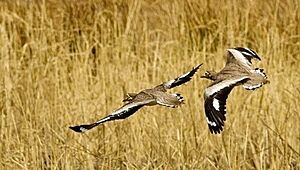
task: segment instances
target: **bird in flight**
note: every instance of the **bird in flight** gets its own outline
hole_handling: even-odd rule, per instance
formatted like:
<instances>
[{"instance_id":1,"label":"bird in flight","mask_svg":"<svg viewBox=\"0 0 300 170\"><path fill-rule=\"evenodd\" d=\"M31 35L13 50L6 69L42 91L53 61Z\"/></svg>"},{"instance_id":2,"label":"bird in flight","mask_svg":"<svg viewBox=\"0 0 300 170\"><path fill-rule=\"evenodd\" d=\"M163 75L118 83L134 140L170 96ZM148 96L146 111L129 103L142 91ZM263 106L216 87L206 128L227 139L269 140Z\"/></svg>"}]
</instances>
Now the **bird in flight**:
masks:
<instances>
[{"instance_id":1,"label":"bird in flight","mask_svg":"<svg viewBox=\"0 0 300 170\"><path fill-rule=\"evenodd\" d=\"M204 91L204 105L206 118L210 132L216 134L220 133L223 129L226 118L226 101L230 92L235 86L242 85L247 90L254 90L260 87L265 84L269 83L263 69L259 68L253 68L252 65L251 59L261 60L261 59L256 52L248 48L237 47L233 48L227 49L227 61L225 67L219 72L210 71L206 71L204 76L201 76L201 78L205 78L213 81Z\"/></svg>"},{"instance_id":2,"label":"bird in flight","mask_svg":"<svg viewBox=\"0 0 300 170\"><path fill-rule=\"evenodd\" d=\"M107 116L93 123L89 124L84 124L76 126L70 126L69 128L76 132L84 132L93 128L105 122L120 119L124 119L130 116L140 109L144 106L148 106L159 105L168 107L175 108L183 104L184 100L180 94L176 93L172 94L166 93L168 89L170 89L181 85L191 80L193 76L197 71L202 64L200 64L192 69L192 70L172 80L163 83L150 89L143 90L138 93L128 93L126 98L122 101L125 103L124 105Z\"/></svg>"}]
</instances>

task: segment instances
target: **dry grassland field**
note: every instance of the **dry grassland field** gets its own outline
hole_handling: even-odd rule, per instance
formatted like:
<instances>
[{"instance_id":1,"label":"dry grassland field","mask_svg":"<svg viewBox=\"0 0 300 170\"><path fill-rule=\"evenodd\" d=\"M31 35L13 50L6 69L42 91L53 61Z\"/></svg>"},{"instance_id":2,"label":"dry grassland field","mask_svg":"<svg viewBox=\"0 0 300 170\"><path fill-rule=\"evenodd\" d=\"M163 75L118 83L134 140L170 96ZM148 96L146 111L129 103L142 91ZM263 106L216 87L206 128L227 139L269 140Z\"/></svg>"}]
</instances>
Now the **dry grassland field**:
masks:
<instances>
[{"instance_id":1,"label":"dry grassland field","mask_svg":"<svg viewBox=\"0 0 300 170\"><path fill-rule=\"evenodd\" d=\"M213 169L249 169L300 170L300 0L294 0L168 0L164 1L114 0L1 0L0 5L0 170L25 169L64 169L68 170L101 169ZM224 131L219 135L210 134L204 112L203 90L212 82L199 78L207 70L221 70L225 64L226 49L237 46L248 47L256 51L261 57L263 61L253 61L254 67L264 68L270 83L254 91L244 90L241 86L237 87L230 93L227 103L227 118ZM190 82L170 91L181 93L185 98L185 104L175 109L160 106L144 107L128 119L108 122L85 133L76 133L67 127L92 122L110 113L121 106L124 94L152 87L180 75L200 63L204 63Z\"/></svg>"}]
</instances>

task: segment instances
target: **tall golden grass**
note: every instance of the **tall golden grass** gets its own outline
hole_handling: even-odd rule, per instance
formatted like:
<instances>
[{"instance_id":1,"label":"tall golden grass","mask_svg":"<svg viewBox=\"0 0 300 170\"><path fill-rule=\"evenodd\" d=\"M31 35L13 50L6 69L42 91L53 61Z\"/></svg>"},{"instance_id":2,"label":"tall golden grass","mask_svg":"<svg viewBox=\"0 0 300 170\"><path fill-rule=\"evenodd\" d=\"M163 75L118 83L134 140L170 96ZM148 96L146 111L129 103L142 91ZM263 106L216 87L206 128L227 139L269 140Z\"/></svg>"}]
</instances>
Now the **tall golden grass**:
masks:
<instances>
[{"instance_id":1,"label":"tall golden grass","mask_svg":"<svg viewBox=\"0 0 300 170\"><path fill-rule=\"evenodd\" d=\"M0 101L0 169L300 169L300 70L300 0L254 0L248 1L236 0L228 1L198 0L150 1L126 0L122 1L96 0L79 1L75 0L44 0L10 1L0 1L0 79L1 94ZM254 64L265 69L270 79L271 83L253 92L246 91L240 87L234 89L228 99L228 114L224 132L220 135L213 135L209 132L204 114L203 103L203 90L210 82L199 78L207 70L219 70L224 66L225 60L224 56L226 47L246 46L256 50L263 60ZM178 109L159 107L146 107L124 121L109 122L84 134L73 133L67 126L92 122L108 114L122 105L121 101L125 92L136 92L176 77L199 63L205 63L190 83L175 89L185 97L187 103Z\"/></svg>"}]
</instances>

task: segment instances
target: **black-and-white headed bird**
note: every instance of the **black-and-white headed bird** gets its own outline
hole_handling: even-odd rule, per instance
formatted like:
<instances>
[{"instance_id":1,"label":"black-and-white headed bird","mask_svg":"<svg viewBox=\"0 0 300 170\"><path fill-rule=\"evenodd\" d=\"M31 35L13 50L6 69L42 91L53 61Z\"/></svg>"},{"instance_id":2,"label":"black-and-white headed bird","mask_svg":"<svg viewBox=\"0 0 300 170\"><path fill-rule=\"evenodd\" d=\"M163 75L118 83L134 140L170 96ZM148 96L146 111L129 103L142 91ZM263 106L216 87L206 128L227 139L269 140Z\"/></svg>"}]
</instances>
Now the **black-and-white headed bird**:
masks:
<instances>
[{"instance_id":1,"label":"black-and-white headed bird","mask_svg":"<svg viewBox=\"0 0 300 170\"><path fill-rule=\"evenodd\" d=\"M85 124L74 126L68 127L76 132L84 132L93 128L105 122L120 119L124 119L130 116L144 106L148 106L159 105L168 107L175 108L183 104L184 100L180 94L176 93L172 94L166 93L168 89L170 89L181 85L191 80L193 76L197 71L202 64L201 64L194 68L190 71L172 80L163 83L153 88L143 90L138 93L128 93L126 97L123 101L125 104L120 108L116 110L107 116L93 123L89 124Z\"/></svg>"},{"instance_id":2,"label":"black-and-white headed bird","mask_svg":"<svg viewBox=\"0 0 300 170\"><path fill-rule=\"evenodd\" d=\"M242 85L247 90L254 90L269 82L266 75L262 69L258 68L252 68L252 64L251 59L261 60L261 59L256 52L248 48L236 47L238 48L233 48L227 49L227 61L225 67L221 71L217 73L213 71L207 71L204 76L201 76L201 78L206 78L214 81L205 90L204 95L205 103L204 103L206 118L210 132L215 134L220 133L223 129L226 118L226 101L230 92L235 86Z\"/></svg>"}]
</instances>

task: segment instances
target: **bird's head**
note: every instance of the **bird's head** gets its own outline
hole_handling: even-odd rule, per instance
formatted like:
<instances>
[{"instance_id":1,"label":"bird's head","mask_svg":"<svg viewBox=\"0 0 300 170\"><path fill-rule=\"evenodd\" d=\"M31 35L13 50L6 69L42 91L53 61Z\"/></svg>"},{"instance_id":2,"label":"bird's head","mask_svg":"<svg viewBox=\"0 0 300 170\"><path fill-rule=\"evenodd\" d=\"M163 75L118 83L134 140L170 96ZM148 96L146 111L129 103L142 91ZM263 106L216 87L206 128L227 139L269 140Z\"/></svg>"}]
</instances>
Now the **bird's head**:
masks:
<instances>
[{"instance_id":1,"label":"bird's head","mask_svg":"<svg viewBox=\"0 0 300 170\"><path fill-rule=\"evenodd\" d=\"M207 78L205 79L215 80L216 78L215 74L216 76L216 72L212 71L206 71L203 76L200 77L203 78Z\"/></svg>"}]
</instances>

